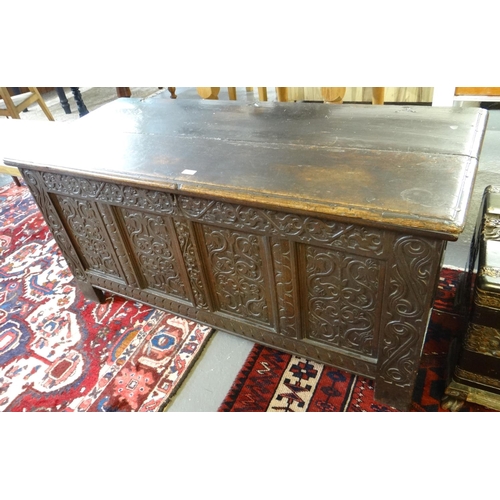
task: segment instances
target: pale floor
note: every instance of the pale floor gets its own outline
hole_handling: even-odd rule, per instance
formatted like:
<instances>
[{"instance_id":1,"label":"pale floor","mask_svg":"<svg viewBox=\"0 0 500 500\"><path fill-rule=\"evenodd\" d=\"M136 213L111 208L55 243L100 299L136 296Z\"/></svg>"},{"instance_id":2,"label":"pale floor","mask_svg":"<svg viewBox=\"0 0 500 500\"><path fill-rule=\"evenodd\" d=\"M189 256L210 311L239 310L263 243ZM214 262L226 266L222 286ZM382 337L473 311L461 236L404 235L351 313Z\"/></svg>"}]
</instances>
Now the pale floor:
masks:
<instances>
[{"instance_id":1,"label":"pale floor","mask_svg":"<svg viewBox=\"0 0 500 500\"><path fill-rule=\"evenodd\" d=\"M214 333L196 364L167 407L165 411L176 412L212 412L217 411L254 344L250 341L219 331ZM465 229L458 241L448 243L445 255L444 265L463 269L466 265L471 238L479 209L480 200L485 187L491 184L500 185L500 110L491 110L471 204ZM84 100L90 111L117 97L113 89L103 89L107 91L103 101L94 88L82 88ZM70 115L65 115L60 108L55 92L45 98L56 120L70 120L78 118L74 101L70 98L71 107L75 111ZM132 88L133 97L141 97L157 93L156 98L169 98L169 91L158 92L157 88ZM177 92L178 98L199 98L194 88L178 88ZM254 94L247 94L244 88L237 88L238 100L255 100L257 96L257 88ZM37 110L31 110L21 118L37 119ZM0 175L0 186L10 182L10 176ZM274 92L269 87L268 92L269 100L275 100ZM221 88L220 99L227 99L227 91Z\"/></svg>"}]
</instances>

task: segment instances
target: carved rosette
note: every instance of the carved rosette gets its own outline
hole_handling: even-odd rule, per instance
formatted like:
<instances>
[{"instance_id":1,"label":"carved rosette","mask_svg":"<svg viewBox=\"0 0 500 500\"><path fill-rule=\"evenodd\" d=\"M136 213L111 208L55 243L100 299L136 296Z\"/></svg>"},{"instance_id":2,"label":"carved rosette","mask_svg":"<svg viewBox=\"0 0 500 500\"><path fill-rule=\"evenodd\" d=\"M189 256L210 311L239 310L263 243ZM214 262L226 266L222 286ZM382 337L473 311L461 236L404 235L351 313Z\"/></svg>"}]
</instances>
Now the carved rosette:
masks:
<instances>
[{"instance_id":1,"label":"carved rosette","mask_svg":"<svg viewBox=\"0 0 500 500\"><path fill-rule=\"evenodd\" d=\"M384 332L379 360L379 375L386 382L400 386L408 386L413 382L415 373L418 368L415 364L422 346L428 321L429 308L434 292L434 282L443 249L443 243L411 236L401 236L395 240L394 249L394 259L390 268L388 282L389 290L386 317L386 324L381 326Z\"/></svg>"}]
</instances>

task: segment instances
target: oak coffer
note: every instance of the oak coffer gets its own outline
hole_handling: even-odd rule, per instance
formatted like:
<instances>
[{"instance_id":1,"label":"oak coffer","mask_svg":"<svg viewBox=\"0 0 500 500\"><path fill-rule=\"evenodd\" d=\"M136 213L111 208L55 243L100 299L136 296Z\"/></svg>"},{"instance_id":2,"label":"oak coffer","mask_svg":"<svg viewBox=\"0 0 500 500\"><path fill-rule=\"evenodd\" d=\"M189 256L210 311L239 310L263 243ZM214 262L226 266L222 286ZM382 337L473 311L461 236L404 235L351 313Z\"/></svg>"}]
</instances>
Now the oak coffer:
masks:
<instances>
[{"instance_id":1,"label":"oak coffer","mask_svg":"<svg viewBox=\"0 0 500 500\"><path fill-rule=\"evenodd\" d=\"M5 140L5 164L19 168L85 296L100 301L103 290L123 295L264 344L375 379L375 399L403 410L409 407L446 242L457 238L463 229L488 113L479 109L286 103L248 102L146 99L120 99L93 112L74 124L48 124L41 130L19 134L20 126Z\"/></svg>"}]
</instances>

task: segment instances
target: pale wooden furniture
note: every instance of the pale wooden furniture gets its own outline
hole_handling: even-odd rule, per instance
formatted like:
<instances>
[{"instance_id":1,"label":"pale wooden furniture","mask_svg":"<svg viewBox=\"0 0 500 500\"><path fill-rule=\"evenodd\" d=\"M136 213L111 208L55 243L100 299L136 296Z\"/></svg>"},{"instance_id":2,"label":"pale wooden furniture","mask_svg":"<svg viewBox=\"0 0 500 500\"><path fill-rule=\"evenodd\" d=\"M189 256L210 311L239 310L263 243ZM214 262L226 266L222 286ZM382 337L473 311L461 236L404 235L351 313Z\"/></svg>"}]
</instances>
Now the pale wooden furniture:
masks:
<instances>
[{"instance_id":1,"label":"pale wooden furniture","mask_svg":"<svg viewBox=\"0 0 500 500\"><path fill-rule=\"evenodd\" d=\"M103 289L270 346L374 379L376 400L404 410L409 406L420 363L420 358L447 241L456 240L465 224L487 118L486 110L423 107L413 111L406 106L328 106L317 103L261 103L257 106L226 100L119 99L94 111L71 126L32 137L9 137L6 164L20 169L83 293L92 300L103 300Z\"/></svg>"},{"instance_id":2,"label":"pale wooden furniture","mask_svg":"<svg viewBox=\"0 0 500 500\"><path fill-rule=\"evenodd\" d=\"M16 119L20 119L20 113L34 103L38 104L48 119L53 121L54 119L50 111L38 90L36 87L28 87L29 91L18 95L12 96L10 94L7 87L0 87L0 116L4 116Z\"/></svg>"},{"instance_id":3,"label":"pale wooden furniture","mask_svg":"<svg viewBox=\"0 0 500 500\"><path fill-rule=\"evenodd\" d=\"M478 106L480 102L500 102L500 87L464 87L442 86L434 87L434 92L432 102L432 106L463 106L467 105Z\"/></svg>"},{"instance_id":4,"label":"pale wooden furniture","mask_svg":"<svg viewBox=\"0 0 500 500\"><path fill-rule=\"evenodd\" d=\"M325 102L339 104L343 103L347 88L345 87L324 87L319 89L321 93L321 99ZM291 97L292 88L284 87L276 87L277 102L287 102L290 100L307 100L302 94L302 98L297 98L297 96ZM197 87L198 94L204 99L217 100L220 92L220 87ZM384 104L384 99L385 87L372 87L372 104ZM259 101L267 101L267 87L258 87L259 97ZM237 98L235 87L228 87L229 100L236 100ZM253 87L246 87L247 92L253 91ZM311 100L320 100L316 98Z\"/></svg>"},{"instance_id":5,"label":"pale wooden furniture","mask_svg":"<svg viewBox=\"0 0 500 500\"><path fill-rule=\"evenodd\" d=\"M20 113L26 109L32 104L37 103L49 120L54 121L54 119L50 111L37 88L35 87L28 87L29 91L17 95L11 96L7 87L0 87L0 116L5 116L14 119L20 119ZM15 168L4 165L0 159L0 173L4 173L11 175L16 185L20 185L19 178L19 171Z\"/></svg>"}]
</instances>

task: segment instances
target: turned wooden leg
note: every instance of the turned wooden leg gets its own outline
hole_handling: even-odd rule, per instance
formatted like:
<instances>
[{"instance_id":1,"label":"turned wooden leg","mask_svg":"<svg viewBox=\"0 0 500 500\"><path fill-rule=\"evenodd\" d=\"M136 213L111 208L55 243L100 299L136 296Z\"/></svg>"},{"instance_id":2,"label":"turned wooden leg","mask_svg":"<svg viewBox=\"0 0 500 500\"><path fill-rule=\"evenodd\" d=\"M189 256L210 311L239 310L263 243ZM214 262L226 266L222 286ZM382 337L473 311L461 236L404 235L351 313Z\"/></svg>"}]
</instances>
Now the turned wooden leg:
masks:
<instances>
[{"instance_id":1,"label":"turned wooden leg","mask_svg":"<svg viewBox=\"0 0 500 500\"><path fill-rule=\"evenodd\" d=\"M228 92L230 101L231 100L237 100L236 89L235 87L228 87Z\"/></svg>"},{"instance_id":2,"label":"turned wooden leg","mask_svg":"<svg viewBox=\"0 0 500 500\"><path fill-rule=\"evenodd\" d=\"M346 91L346 87L321 87L321 93L323 98L326 103L333 104L342 104Z\"/></svg>"},{"instance_id":3,"label":"turned wooden leg","mask_svg":"<svg viewBox=\"0 0 500 500\"><path fill-rule=\"evenodd\" d=\"M372 104L378 105L382 105L384 104L385 92L385 87L372 87Z\"/></svg>"},{"instance_id":4,"label":"turned wooden leg","mask_svg":"<svg viewBox=\"0 0 500 500\"><path fill-rule=\"evenodd\" d=\"M80 117L84 116L89 113L89 112L84 103L82 98L81 93L79 90L79 87L70 87L76 102L78 111Z\"/></svg>"},{"instance_id":5,"label":"turned wooden leg","mask_svg":"<svg viewBox=\"0 0 500 500\"><path fill-rule=\"evenodd\" d=\"M258 87L259 100L262 101L268 101L267 88L263 87Z\"/></svg>"},{"instance_id":6,"label":"turned wooden leg","mask_svg":"<svg viewBox=\"0 0 500 500\"><path fill-rule=\"evenodd\" d=\"M116 87L117 96L120 97L131 97L131 91L129 87Z\"/></svg>"},{"instance_id":7,"label":"turned wooden leg","mask_svg":"<svg viewBox=\"0 0 500 500\"><path fill-rule=\"evenodd\" d=\"M287 102L288 100L288 88L284 87L278 87L280 88L276 88L277 96L277 100L280 102Z\"/></svg>"},{"instance_id":8,"label":"turned wooden leg","mask_svg":"<svg viewBox=\"0 0 500 500\"><path fill-rule=\"evenodd\" d=\"M171 95L170 96L171 99L176 99L177 97L176 93L175 95L176 88L174 87L167 87L167 88Z\"/></svg>"},{"instance_id":9,"label":"turned wooden leg","mask_svg":"<svg viewBox=\"0 0 500 500\"><path fill-rule=\"evenodd\" d=\"M197 87L197 91L200 96L204 99L218 100L218 96L220 91L220 87Z\"/></svg>"},{"instance_id":10,"label":"turned wooden leg","mask_svg":"<svg viewBox=\"0 0 500 500\"><path fill-rule=\"evenodd\" d=\"M65 93L64 88L60 87L56 87L55 89L57 94L60 101L60 103L66 115L67 114L71 114L71 111L70 106Z\"/></svg>"}]
</instances>

